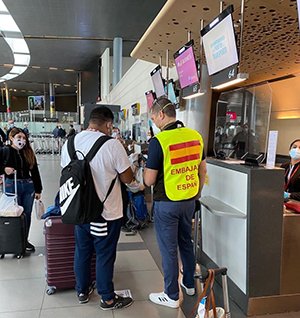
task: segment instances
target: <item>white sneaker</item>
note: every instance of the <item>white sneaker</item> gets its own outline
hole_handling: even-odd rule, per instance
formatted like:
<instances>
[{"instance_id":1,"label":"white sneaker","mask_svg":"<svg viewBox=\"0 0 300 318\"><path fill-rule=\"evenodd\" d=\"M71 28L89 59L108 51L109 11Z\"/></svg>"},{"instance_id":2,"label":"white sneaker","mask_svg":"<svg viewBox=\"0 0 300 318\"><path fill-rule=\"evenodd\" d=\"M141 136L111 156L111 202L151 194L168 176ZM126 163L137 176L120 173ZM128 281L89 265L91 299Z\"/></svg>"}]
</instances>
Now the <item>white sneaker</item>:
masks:
<instances>
[{"instance_id":1,"label":"white sneaker","mask_svg":"<svg viewBox=\"0 0 300 318\"><path fill-rule=\"evenodd\" d=\"M184 288L187 295L191 296L195 295L195 288L187 288L183 283L183 278L181 278L180 283L180 285Z\"/></svg>"},{"instance_id":2,"label":"white sneaker","mask_svg":"<svg viewBox=\"0 0 300 318\"><path fill-rule=\"evenodd\" d=\"M169 298L168 295L163 292L159 293L153 293L149 294L149 299L156 304L166 306L172 308L178 308L179 306L179 300L176 300L176 301Z\"/></svg>"}]
</instances>

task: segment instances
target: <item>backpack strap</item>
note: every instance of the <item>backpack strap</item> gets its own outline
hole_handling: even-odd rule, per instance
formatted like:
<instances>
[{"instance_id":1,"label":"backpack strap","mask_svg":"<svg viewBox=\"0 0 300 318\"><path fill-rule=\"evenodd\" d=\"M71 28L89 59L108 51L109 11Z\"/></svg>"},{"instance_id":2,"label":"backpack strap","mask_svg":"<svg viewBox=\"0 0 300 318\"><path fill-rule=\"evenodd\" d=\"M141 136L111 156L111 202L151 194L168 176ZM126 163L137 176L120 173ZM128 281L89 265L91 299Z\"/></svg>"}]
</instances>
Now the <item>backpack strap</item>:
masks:
<instances>
[{"instance_id":1,"label":"backpack strap","mask_svg":"<svg viewBox=\"0 0 300 318\"><path fill-rule=\"evenodd\" d=\"M112 137L106 136L100 136L94 144L91 149L86 156L87 163L88 162L90 162L96 154L106 141L107 141L113 138ZM116 176L112 181L103 203L104 205L104 203L110 194L113 188L115 183L118 176ZM71 139L73 137L72 135Z\"/></svg>"},{"instance_id":2,"label":"backpack strap","mask_svg":"<svg viewBox=\"0 0 300 318\"><path fill-rule=\"evenodd\" d=\"M75 147L74 142L75 144L75 135L74 135L70 137L67 142L67 147L69 155L71 160L74 159L76 159L76 154Z\"/></svg>"},{"instance_id":3,"label":"backpack strap","mask_svg":"<svg viewBox=\"0 0 300 318\"><path fill-rule=\"evenodd\" d=\"M3 147L3 164L5 167L9 159L10 151L10 146L7 146Z\"/></svg>"}]
</instances>

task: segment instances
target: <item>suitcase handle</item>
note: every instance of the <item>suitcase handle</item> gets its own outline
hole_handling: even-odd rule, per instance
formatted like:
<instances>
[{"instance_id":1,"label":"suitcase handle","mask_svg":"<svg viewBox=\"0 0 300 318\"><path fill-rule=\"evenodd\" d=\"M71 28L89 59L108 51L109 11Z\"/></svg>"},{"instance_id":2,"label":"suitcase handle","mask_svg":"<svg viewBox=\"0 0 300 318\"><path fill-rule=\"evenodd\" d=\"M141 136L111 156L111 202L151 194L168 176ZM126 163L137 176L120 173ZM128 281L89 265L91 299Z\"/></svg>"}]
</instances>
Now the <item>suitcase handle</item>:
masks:
<instances>
[{"instance_id":1,"label":"suitcase handle","mask_svg":"<svg viewBox=\"0 0 300 318\"><path fill-rule=\"evenodd\" d=\"M16 199L17 197L17 172L18 171L14 170L14 180L15 190L15 194L14 192ZM3 179L3 193L6 194L5 179L5 174L2 175Z\"/></svg>"},{"instance_id":2,"label":"suitcase handle","mask_svg":"<svg viewBox=\"0 0 300 318\"><path fill-rule=\"evenodd\" d=\"M226 267L222 267L222 268L213 269L215 273L215 276L221 275L223 276L227 275L227 269ZM205 283L207 278L208 278L209 274L208 270L204 270L202 274L199 277L201 283Z\"/></svg>"}]
</instances>

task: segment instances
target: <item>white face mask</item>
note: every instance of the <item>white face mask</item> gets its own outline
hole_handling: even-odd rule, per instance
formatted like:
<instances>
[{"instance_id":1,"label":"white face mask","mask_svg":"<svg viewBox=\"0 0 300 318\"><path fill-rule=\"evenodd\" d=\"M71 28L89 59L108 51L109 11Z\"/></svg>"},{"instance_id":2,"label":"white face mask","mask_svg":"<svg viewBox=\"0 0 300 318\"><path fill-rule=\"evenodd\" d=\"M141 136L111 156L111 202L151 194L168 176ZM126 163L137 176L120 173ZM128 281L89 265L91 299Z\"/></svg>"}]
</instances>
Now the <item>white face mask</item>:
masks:
<instances>
[{"instance_id":1,"label":"white face mask","mask_svg":"<svg viewBox=\"0 0 300 318\"><path fill-rule=\"evenodd\" d=\"M117 137L117 133L115 132L113 132L112 135L113 138L116 138Z\"/></svg>"},{"instance_id":2,"label":"white face mask","mask_svg":"<svg viewBox=\"0 0 300 318\"><path fill-rule=\"evenodd\" d=\"M21 139L13 139L13 143L17 148L21 150L26 145L26 141Z\"/></svg>"},{"instance_id":3,"label":"white face mask","mask_svg":"<svg viewBox=\"0 0 300 318\"><path fill-rule=\"evenodd\" d=\"M294 148L292 149L291 149L289 153L291 158L295 160L296 160L300 159L300 149L298 148Z\"/></svg>"}]
</instances>

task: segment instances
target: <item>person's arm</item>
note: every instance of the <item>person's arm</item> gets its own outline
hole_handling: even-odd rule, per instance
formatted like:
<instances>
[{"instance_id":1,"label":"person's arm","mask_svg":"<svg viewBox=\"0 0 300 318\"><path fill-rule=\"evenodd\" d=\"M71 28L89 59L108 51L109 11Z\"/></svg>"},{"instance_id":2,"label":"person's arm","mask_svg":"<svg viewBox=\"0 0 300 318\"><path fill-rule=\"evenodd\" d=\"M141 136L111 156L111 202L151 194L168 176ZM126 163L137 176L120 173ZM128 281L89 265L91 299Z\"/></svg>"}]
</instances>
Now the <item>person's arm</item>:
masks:
<instances>
[{"instance_id":1,"label":"person's arm","mask_svg":"<svg viewBox=\"0 0 300 318\"><path fill-rule=\"evenodd\" d=\"M131 167L128 168L123 172L119 174L120 178L120 180L124 183L131 183L133 179L133 173Z\"/></svg>"},{"instance_id":2,"label":"person's arm","mask_svg":"<svg viewBox=\"0 0 300 318\"><path fill-rule=\"evenodd\" d=\"M145 168L144 174L143 179L144 177L144 183L149 187L155 183L157 178L158 172L158 170L151 169L147 168Z\"/></svg>"},{"instance_id":3,"label":"person's arm","mask_svg":"<svg viewBox=\"0 0 300 318\"><path fill-rule=\"evenodd\" d=\"M206 159L205 159L203 160L202 160L199 166L198 170L199 182L200 182L199 186L199 190L197 195L195 199L199 199L201 195L202 190L205 182L205 179L207 171Z\"/></svg>"},{"instance_id":4,"label":"person's arm","mask_svg":"<svg viewBox=\"0 0 300 318\"><path fill-rule=\"evenodd\" d=\"M300 192L293 192L291 193L290 194L289 199L300 201Z\"/></svg>"},{"instance_id":5,"label":"person's arm","mask_svg":"<svg viewBox=\"0 0 300 318\"><path fill-rule=\"evenodd\" d=\"M35 163L32 169L31 170L31 175L34 186L36 198L39 199L40 199L40 195L42 191L42 184L40 175L36 159L35 157Z\"/></svg>"}]
</instances>

